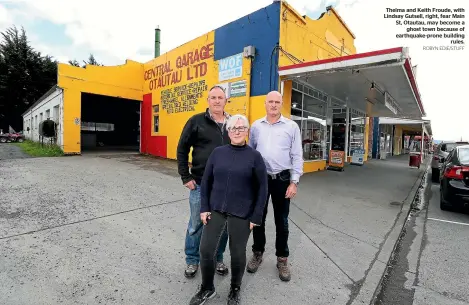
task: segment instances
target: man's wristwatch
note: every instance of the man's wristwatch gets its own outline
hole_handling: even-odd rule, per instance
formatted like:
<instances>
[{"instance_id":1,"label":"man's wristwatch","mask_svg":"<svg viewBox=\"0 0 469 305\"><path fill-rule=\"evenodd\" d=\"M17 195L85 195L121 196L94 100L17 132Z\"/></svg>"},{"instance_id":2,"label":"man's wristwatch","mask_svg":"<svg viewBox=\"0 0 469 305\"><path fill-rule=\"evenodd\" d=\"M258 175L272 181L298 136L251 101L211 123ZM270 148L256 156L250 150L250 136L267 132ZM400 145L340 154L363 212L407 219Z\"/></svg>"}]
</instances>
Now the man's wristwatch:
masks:
<instances>
[{"instance_id":1,"label":"man's wristwatch","mask_svg":"<svg viewBox=\"0 0 469 305\"><path fill-rule=\"evenodd\" d=\"M294 183L297 187L299 183L298 181L297 181L291 181L291 183Z\"/></svg>"}]
</instances>

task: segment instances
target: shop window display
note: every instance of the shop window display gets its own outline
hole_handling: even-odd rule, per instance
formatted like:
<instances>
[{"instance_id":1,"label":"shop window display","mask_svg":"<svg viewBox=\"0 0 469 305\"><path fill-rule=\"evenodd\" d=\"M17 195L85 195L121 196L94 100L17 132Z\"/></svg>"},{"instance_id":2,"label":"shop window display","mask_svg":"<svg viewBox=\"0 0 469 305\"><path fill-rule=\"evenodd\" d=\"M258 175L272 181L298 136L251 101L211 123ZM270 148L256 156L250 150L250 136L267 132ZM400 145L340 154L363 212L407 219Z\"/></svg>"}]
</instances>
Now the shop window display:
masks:
<instances>
[{"instance_id":1,"label":"shop window display","mask_svg":"<svg viewBox=\"0 0 469 305\"><path fill-rule=\"evenodd\" d=\"M327 102L314 97L310 93L315 90L300 85L294 86L294 87L303 89L301 91L293 89L292 96L292 107L291 118L299 125L302 137L303 157L305 161L322 160L327 157L327 128L326 124ZM308 94L303 93L308 92Z\"/></svg>"},{"instance_id":2,"label":"shop window display","mask_svg":"<svg viewBox=\"0 0 469 305\"><path fill-rule=\"evenodd\" d=\"M350 126L350 131L349 152L349 156L353 155L354 150L357 149L364 149L365 145L364 146L365 134L365 117L363 116L358 116L353 114L351 115Z\"/></svg>"}]
</instances>

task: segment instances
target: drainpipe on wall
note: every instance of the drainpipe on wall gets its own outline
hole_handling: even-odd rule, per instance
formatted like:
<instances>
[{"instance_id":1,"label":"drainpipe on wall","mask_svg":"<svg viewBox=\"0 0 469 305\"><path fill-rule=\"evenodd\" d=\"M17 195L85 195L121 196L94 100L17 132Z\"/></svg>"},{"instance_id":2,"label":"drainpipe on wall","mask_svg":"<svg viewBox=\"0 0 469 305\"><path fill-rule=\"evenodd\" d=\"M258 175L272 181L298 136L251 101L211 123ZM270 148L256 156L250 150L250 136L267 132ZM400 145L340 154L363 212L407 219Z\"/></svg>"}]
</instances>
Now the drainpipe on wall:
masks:
<instances>
[{"instance_id":1,"label":"drainpipe on wall","mask_svg":"<svg viewBox=\"0 0 469 305\"><path fill-rule=\"evenodd\" d=\"M160 33L161 31L158 26L155 30L155 45L154 54L154 58L156 58L160 56Z\"/></svg>"}]
</instances>

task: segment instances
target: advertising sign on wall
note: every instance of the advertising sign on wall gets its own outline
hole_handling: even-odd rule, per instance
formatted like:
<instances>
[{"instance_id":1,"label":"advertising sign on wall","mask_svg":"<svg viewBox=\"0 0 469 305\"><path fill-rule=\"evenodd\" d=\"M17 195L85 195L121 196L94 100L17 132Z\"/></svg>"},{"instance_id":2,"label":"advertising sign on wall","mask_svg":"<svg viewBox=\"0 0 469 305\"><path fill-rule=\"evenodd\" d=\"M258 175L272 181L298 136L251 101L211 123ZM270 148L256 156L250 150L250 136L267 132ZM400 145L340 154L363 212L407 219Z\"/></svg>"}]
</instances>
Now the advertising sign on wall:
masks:
<instances>
[{"instance_id":1,"label":"advertising sign on wall","mask_svg":"<svg viewBox=\"0 0 469 305\"><path fill-rule=\"evenodd\" d=\"M230 92L229 96L232 97L241 97L246 95L247 85L246 80L240 80L242 81L232 82L230 85Z\"/></svg>"},{"instance_id":2,"label":"advertising sign on wall","mask_svg":"<svg viewBox=\"0 0 469 305\"><path fill-rule=\"evenodd\" d=\"M243 73L243 53L239 53L239 54L224 58L219 60L219 81L223 81L235 78L241 77Z\"/></svg>"},{"instance_id":3,"label":"advertising sign on wall","mask_svg":"<svg viewBox=\"0 0 469 305\"><path fill-rule=\"evenodd\" d=\"M225 82L223 83L218 83L217 86L219 86L223 88L225 92L226 97L227 99L230 98L230 84L229 82Z\"/></svg>"},{"instance_id":4,"label":"advertising sign on wall","mask_svg":"<svg viewBox=\"0 0 469 305\"><path fill-rule=\"evenodd\" d=\"M245 80L239 80L241 81L219 83L216 85L221 87L225 90L226 98L228 99L234 97L239 97L246 96L247 88L247 81Z\"/></svg>"},{"instance_id":5,"label":"advertising sign on wall","mask_svg":"<svg viewBox=\"0 0 469 305\"><path fill-rule=\"evenodd\" d=\"M213 57L213 42L208 44L191 48L185 51L173 52L176 54L161 59L157 58L155 64L144 71L144 78L149 91L153 93L164 111L168 114L173 114L187 112L194 112L199 101L208 88L208 81L205 79L208 73L209 62Z\"/></svg>"}]
</instances>

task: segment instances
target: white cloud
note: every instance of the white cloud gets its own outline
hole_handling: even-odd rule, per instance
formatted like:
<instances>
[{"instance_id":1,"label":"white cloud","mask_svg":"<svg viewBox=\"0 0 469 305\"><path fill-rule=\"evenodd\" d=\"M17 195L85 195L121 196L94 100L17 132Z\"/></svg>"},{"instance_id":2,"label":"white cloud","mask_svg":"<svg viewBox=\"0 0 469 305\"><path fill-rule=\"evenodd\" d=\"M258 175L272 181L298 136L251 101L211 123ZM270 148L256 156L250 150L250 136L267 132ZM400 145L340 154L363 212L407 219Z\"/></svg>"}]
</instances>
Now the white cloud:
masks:
<instances>
[{"instance_id":1,"label":"white cloud","mask_svg":"<svg viewBox=\"0 0 469 305\"><path fill-rule=\"evenodd\" d=\"M118 59L120 63L127 58L135 59L143 49L153 50L154 38L154 29L159 24L162 30L162 52L167 51L175 47L226 23L230 20L234 20L270 3L271 1L260 1L240 0L226 10L220 2L215 0L199 1L195 4L188 1L168 1L163 4L159 1L133 0L130 5L127 1L117 2L85 0L81 1L71 0L18 0L17 2L26 6L32 15L40 16L55 23L65 25L67 34L72 39L74 47L80 47L87 48L91 51L100 51ZM151 59L151 53L146 59Z\"/></svg>"},{"instance_id":2,"label":"white cloud","mask_svg":"<svg viewBox=\"0 0 469 305\"><path fill-rule=\"evenodd\" d=\"M72 39L72 45L63 47L49 46L32 39L39 50L50 52L62 61L72 58L85 59L89 53L93 53L107 64L120 64L127 58L143 62L152 59L154 43L154 28L159 25L162 30L161 52L163 53L216 28L272 3L272 0L246 0L230 1L200 0L196 2L177 0L163 2L143 0L122 1L92 0L15 0L14 3L23 5L21 13L32 18L43 18L65 26L67 35ZM358 52L362 52L399 46L409 46L413 64L418 66L417 79L426 111L432 123L436 138L445 139L458 138L462 136L469 140L469 129L465 125L465 119L469 110L462 88L467 87L466 72L463 67L468 67L468 50L456 52L443 51L433 52L421 50L423 45L441 45L439 41L423 40L400 40L395 38L396 31L395 20L383 18L386 7L403 8L418 7L434 7L443 8L449 3L438 0L340 0L336 9L357 37L356 44ZM290 4L303 14L309 11L324 10L326 5L336 2L332 0L313 1L305 0L289 0ZM0 7L0 29L5 19L11 24L13 16ZM452 0L451 7L468 7L468 0Z\"/></svg>"},{"instance_id":3,"label":"white cloud","mask_svg":"<svg viewBox=\"0 0 469 305\"><path fill-rule=\"evenodd\" d=\"M0 31L2 31L7 27L13 23L13 17L11 13L3 6L0 3Z\"/></svg>"}]
</instances>

